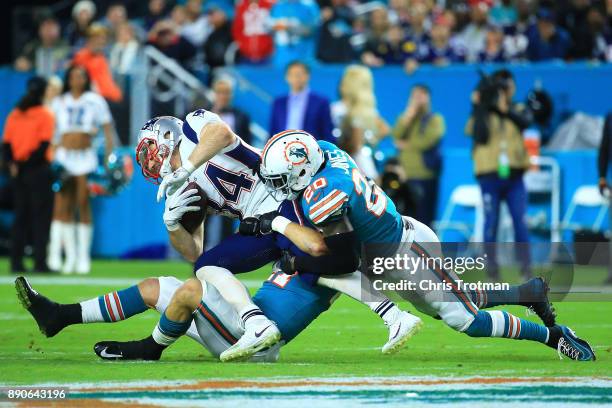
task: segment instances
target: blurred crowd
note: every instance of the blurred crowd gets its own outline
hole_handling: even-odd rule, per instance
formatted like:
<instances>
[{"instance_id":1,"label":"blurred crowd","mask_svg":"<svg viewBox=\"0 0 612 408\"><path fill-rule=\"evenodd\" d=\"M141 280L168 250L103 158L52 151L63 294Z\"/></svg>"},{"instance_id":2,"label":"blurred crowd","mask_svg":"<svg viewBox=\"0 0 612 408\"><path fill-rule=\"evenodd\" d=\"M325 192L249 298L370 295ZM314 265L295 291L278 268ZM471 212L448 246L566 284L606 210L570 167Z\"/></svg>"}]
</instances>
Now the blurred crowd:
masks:
<instances>
[{"instance_id":1,"label":"blurred crowd","mask_svg":"<svg viewBox=\"0 0 612 408\"><path fill-rule=\"evenodd\" d=\"M612 0L394 0L384 1L328 0L240 0L234 4L231 0L149 0L145 9L140 2L115 2L79 0L72 8L70 21L62 21L47 13L39 14L38 35L22 47L14 65L17 70L34 70L40 75L47 76L62 70L82 48L89 45L91 52L104 55L112 72L118 76L129 73L141 45L150 44L191 70L205 70L233 63L285 65L292 60L299 59L307 62L340 63L360 62L373 67L391 64L402 65L409 73L424 63L439 65L467 62L541 61L558 59L612 61ZM89 40L92 27L97 29L98 41L93 45ZM110 88L111 97L118 101L119 95Z\"/></svg>"}]
</instances>

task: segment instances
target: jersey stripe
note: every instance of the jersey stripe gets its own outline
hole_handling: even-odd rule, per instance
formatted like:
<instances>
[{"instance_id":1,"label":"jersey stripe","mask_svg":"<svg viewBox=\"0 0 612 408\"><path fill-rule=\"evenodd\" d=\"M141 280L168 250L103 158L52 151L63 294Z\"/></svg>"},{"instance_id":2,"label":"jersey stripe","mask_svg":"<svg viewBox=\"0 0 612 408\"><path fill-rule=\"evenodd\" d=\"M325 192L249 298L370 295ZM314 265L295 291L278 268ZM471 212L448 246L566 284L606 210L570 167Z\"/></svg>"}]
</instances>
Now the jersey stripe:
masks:
<instances>
[{"instance_id":1,"label":"jersey stripe","mask_svg":"<svg viewBox=\"0 0 612 408\"><path fill-rule=\"evenodd\" d=\"M313 207L309 212L310 218L313 219L318 217L318 216L332 207L337 207L337 204L345 201L348 197L344 192L336 190L336 192L327 198L317 206Z\"/></svg>"},{"instance_id":2,"label":"jersey stripe","mask_svg":"<svg viewBox=\"0 0 612 408\"><path fill-rule=\"evenodd\" d=\"M184 135L192 142L197 145L198 143L198 136L191 126L189 125L187 121L183 122L182 130Z\"/></svg>"},{"instance_id":3,"label":"jersey stripe","mask_svg":"<svg viewBox=\"0 0 612 408\"><path fill-rule=\"evenodd\" d=\"M334 188L329 194L324 197L320 201L316 203L310 208L309 213L313 213L317 211L336 197L343 192L339 190L335 189Z\"/></svg>"},{"instance_id":4,"label":"jersey stripe","mask_svg":"<svg viewBox=\"0 0 612 408\"><path fill-rule=\"evenodd\" d=\"M255 151L248 148L246 143L239 141L239 144L233 149L225 153L228 156L238 161L246 166L250 168L255 168L259 162L260 158L259 154Z\"/></svg>"},{"instance_id":5,"label":"jersey stripe","mask_svg":"<svg viewBox=\"0 0 612 408\"><path fill-rule=\"evenodd\" d=\"M324 220L330 215L340 208L341 208L344 203L345 199L341 199L334 204L330 207L326 207L327 209L312 219L315 224L320 222Z\"/></svg>"}]
</instances>

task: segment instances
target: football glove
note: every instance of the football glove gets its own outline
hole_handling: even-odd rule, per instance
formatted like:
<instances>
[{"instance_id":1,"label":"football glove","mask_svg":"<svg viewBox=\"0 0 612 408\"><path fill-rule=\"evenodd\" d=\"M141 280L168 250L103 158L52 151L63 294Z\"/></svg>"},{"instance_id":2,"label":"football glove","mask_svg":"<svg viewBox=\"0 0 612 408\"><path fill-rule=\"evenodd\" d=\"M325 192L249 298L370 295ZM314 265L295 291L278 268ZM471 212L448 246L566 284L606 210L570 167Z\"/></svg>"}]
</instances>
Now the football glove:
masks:
<instances>
[{"instance_id":1,"label":"football glove","mask_svg":"<svg viewBox=\"0 0 612 408\"><path fill-rule=\"evenodd\" d=\"M281 258L279 260L278 265L282 271L286 274L293 274L295 271L294 260L296 259L287 251L283 251L282 254Z\"/></svg>"},{"instance_id":2,"label":"football glove","mask_svg":"<svg viewBox=\"0 0 612 408\"><path fill-rule=\"evenodd\" d=\"M160 202L162 198L166 195L171 195L175 193L178 189L178 188L184 184L195 169L195 168L187 159L181 168L179 168L172 173L165 176L159 186L157 196L157 201Z\"/></svg>"},{"instance_id":3,"label":"football glove","mask_svg":"<svg viewBox=\"0 0 612 408\"><path fill-rule=\"evenodd\" d=\"M190 206L189 204L199 201L201 197L197 195L198 190L194 189L190 189L182 192L179 190L173 194L168 196L165 203L165 210L163 216L164 222L168 231L176 231L179 227L179 222L185 213L193 211L197 211L201 208L197 206Z\"/></svg>"},{"instance_id":4,"label":"football glove","mask_svg":"<svg viewBox=\"0 0 612 408\"><path fill-rule=\"evenodd\" d=\"M240 223L239 228L239 233L243 235L251 236L255 236L259 234L259 219L255 217L248 217L243 219Z\"/></svg>"}]
</instances>

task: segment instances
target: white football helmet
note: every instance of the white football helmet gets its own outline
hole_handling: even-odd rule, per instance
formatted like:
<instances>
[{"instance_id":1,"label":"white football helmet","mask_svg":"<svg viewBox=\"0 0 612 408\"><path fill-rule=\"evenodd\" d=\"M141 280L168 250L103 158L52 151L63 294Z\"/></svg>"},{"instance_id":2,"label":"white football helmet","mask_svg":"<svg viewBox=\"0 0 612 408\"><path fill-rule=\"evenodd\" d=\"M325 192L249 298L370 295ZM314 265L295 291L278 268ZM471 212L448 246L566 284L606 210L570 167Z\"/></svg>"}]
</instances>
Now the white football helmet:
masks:
<instances>
[{"instance_id":1,"label":"white football helmet","mask_svg":"<svg viewBox=\"0 0 612 408\"><path fill-rule=\"evenodd\" d=\"M260 168L260 174L272 196L278 201L296 199L299 193L310 184L313 177L320 168L324 161L323 153L315 138L307 132L299 130L289 130L274 135L266 144L262 152L262 160Z\"/></svg>"},{"instance_id":2,"label":"white football helmet","mask_svg":"<svg viewBox=\"0 0 612 408\"><path fill-rule=\"evenodd\" d=\"M138 143L136 149L136 161L140 165L142 172L146 179L156 184L166 175L172 173L170 165L170 157L182 134L183 121L175 117L169 116L159 116L151 119L144 124L139 133Z\"/></svg>"}]
</instances>

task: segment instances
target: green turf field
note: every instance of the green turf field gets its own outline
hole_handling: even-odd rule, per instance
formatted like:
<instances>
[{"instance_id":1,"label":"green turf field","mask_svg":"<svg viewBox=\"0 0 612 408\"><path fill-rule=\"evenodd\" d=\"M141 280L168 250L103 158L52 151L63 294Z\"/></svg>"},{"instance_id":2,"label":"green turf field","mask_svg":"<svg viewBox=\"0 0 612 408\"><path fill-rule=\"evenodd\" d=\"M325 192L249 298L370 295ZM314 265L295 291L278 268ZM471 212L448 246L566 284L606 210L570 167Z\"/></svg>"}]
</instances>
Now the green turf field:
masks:
<instances>
[{"instance_id":1,"label":"green turf field","mask_svg":"<svg viewBox=\"0 0 612 408\"><path fill-rule=\"evenodd\" d=\"M92 351L93 344L101 340L120 340L139 339L150 335L159 315L153 310L119 323L101 323L69 327L50 340L40 334L35 323L18 302L8 273L1 274L0 294L2 327L0 334L0 383L25 385L47 383L69 384L133 380L140 381L273 378L277 377L310 378L385 377L465 377L482 376L505 377L597 377L609 380L612 372L612 303L598 302L568 302L555 304L560 322L568 325L590 342L597 354L597 362L579 363L567 360L560 361L555 350L536 343L503 339L473 339L447 328L440 322L423 315L425 327L400 353L389 356L382 355L379 348L386 342L387 332L381 321L365 307L349 299L341 298L296 339L281 350L281 360L276 364L219 363L195 342L186 337L166 351L160 362L102 362ZM111 279L136 281L149 276L174 275L180 278L189 277L190 269L185 263L97 261L86 284L34 284L35 289L57 301L65 303L76 302L125 287L113 285ZM256 288L257 282L268 277L268 270L263 270L243 276L249 287ZM511 307L509 311L520 317L526 317L525 308ZM97 286L90 278L105 279L103 286ZM4 260L0 268L8 270Z\"/></svg>"}]
</instances>

